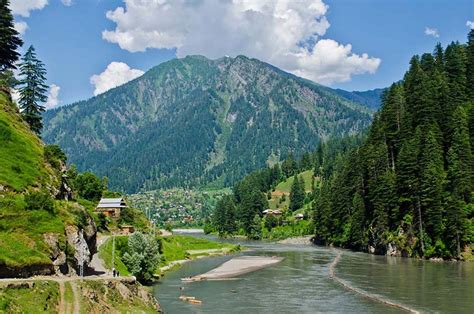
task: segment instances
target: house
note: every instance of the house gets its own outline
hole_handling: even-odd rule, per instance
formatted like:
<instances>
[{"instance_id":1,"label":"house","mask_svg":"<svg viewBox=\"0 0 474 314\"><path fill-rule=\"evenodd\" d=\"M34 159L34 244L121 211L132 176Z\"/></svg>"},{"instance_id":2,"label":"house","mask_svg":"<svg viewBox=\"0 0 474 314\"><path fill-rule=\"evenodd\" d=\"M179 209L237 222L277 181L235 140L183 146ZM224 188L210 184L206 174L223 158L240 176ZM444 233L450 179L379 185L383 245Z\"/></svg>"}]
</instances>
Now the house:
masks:
<instances>
[{"instance_id":1,"label":"house","mask_svg":"<svg viewBox=\"0 0 474 314\"><path fill-rule=\"evenodd\" d=\"M103 213L108 217L115 218L119 218L120 216L121 210L122 208L126 208L128 207L124 199L122 198L102 198L94 211L94 212L99 213Z\"/></svg>"},{"instance_id":2,"label":"house","mask_svg":"<svg viewBox=\"0 0 474 314\"><path fill-rule=\"evenodd\" d=\"M279 216L283 213L281 211L277 209L275 209L277 210L267 209L263 211L263 214L266 216Z\"/></svg>"},{"instance_id":3,"label":"house","mask_svg":"<svg viewBox=\"0 0 474 314\"><path fill-rule=\"evenodd\" d=\"M296 220L303 220L304 219L304 215L301 213L296 214L294 217Z\"/></svg>"},{"instance_id":4,"label":"house","mask_svg":"<svg viewBox=\"0 0 474 314\"><path fill-rule=\"evenodd\" d=\"M122 234L132 234L136 231L135 230L134 226L128 225L123 225L119 226L120 229Z\"/></svg>"}]
</instances>

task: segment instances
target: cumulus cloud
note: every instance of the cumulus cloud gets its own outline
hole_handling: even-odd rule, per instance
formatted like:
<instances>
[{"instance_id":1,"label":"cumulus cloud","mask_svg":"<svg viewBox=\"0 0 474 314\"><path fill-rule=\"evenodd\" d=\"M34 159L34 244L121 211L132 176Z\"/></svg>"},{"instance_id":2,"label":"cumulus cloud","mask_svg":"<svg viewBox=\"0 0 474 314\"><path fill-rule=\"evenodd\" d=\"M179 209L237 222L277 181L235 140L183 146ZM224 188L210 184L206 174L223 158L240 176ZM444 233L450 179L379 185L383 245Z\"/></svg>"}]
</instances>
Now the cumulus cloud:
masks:
<instances>
[{"instance_id":1,"label":"cumulus cloud","mask_svg":"<svg viewBox=\"0 0 474 314\"><path fill-rule=\"evenodd\" d=\"M59 103L59 96L60 86L56 85L57 84L52 84L49 90L47 102L45 104L45 108L48 109L52 109L57 107Z\"/></svg>"},{"instance_id":2,"label":"cumulus cloud","mask_svg":"<svg viewBox=\"0 0 474 314\"><path fill-rule=\"evenodd\" d=\"M43 9L48 3L48 0L12 0L10 4L10 10L11 8L13 14L15 15L19 15L25 17L29 17L30 15L30 11Z\"/></svg>"},{"instance_id":3,"label":"cumulus cloud","mask_svg":"<svg viewBox=\"0 0 474 314\"><path fill-rule=\"evenodd\" d=\"M67 6L71 6L73 5L73 1L71 0L62 0L60 1L64 4L63 5Z\"/></svg>"},{"instance_id":4,"label":"cumulus cloud","mask_svg":"<svg viewBox=\"0 0 474 314\"><path fill-rule=\"evenodd\" d=\"M474 21L469 21L469 19L466 23L466 26L470 28L470 29L474 29Z\"/></svg>"},{"instance_id":5,"label":"cumulus cloud","mask_svg":"<svg viewBox=\"0 0 474 314\"><path fill-rule=\"evenodd\" d=\"M18 32L21 35L23 35L26 31L28 28L28 24L26 22L22 21L18 22L16 22L14 23L14 27Z\"/></svg>"},{"instance_id":6,"label":"cumulus cloud","mask_svg":"<svg viewBox=\"0 0 474 314\"><path fill-rule=\"evenodd\" d=\"M149 48L160 48L175 49L178 57L193 54L202 54L210 58L217 58L226 55L235 56L241 54L257 58L309 79L326 84L349 80L353 74L372 73L376 71L380 63L380 59L354 53L350 44L342 44L330 39L322 39L330 25L326 17L328 6L321 0L255 0L216 1L212 0L195 1L178 0L124 0L125 4L106 14L107 18L116 24L115 30L104 30L102 35L105 40L117 44L123 49L133 52L144 51Z\"/></svg>"},{"instance_id":7,"label":"cumulus cloud","mask_svg":"<svg viewBox=\"0 0 474 314\"><path fill-rule=\"evenodd\" d=\"M93 75L90 79L91 84L93 84L95 88L94 93L95 96L104 92L110 89L123 84L140 76L145 72L137 69L131 69L126 63L120 62L111 62L103 72L97 75Z\"/></svg>"},{"instance_id":8,"label":"cumulus cloud","mask_svg":"<svg viewBox=\"0 0 474 314\"><path fill-rule=\"evenodd\" d=\"M435 38L439 38L439 34L437 29L428 27L426 27L424 32L425 34L425 35L434 37Z\"/></svg>"}]
</instances>

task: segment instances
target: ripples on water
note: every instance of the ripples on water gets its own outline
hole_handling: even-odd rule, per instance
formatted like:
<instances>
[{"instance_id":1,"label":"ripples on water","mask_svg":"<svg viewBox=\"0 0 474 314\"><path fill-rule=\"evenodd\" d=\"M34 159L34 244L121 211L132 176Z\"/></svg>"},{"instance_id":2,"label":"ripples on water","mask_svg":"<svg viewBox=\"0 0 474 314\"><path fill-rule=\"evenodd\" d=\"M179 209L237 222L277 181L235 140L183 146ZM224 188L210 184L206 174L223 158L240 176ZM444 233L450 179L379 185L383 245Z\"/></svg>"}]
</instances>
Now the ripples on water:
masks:
<instances>
[{"instance_id":1,"label":"ripples on water","mask_svg":"<svg viewBox=\"0 0 474 314\"><path fill-rule=\"evenodd\" d=\"M185 264L178 270L168 273L155 287L155 294L166 313L304 313L327 312L352 313L385 313L400 312L398 310L364 298L343 288L329 278L328 268L337 253L333 249L322 247L295 246L256 242L247 242L242 244L252 249L250 255L284 256L285 260L274 266L241 276L240 280L224 281L209 281L186 283L181 282L180 278L204 273L233 257L227 256L201 259ZM410 259L375 256L363 253L344 251L336 270L338 276L357 288L409 306L421 311L434 312L474 313L474 263L437 263ZM177 299L182 294L192 296L203 301L203 305L191 305Z\"/></svg>"}]
</instances>

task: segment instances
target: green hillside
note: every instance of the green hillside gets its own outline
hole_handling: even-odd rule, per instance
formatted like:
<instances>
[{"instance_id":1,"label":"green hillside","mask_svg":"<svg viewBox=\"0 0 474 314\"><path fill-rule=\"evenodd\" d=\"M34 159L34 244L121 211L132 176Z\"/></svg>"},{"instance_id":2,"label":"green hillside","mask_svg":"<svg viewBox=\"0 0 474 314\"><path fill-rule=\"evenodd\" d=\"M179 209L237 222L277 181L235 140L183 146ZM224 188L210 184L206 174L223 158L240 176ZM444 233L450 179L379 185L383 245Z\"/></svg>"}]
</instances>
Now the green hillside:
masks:
<instances>
[{"instance_id":1,"label":"green hillside","mask_svg":"<svg viewBox=\"0 0 474 314\"><path fill-rule=\"evenodd\" d=\"M242 56L212 60L199 56L190 56L160 64L135 80L90 99L44 113L44 139L49 143L59 144L80 170L91 170L99 175L108 177L111 187L132 193L171 187L203 187L220 188L224 186L230 186L252 171L285 159L291 152L312 151L321 140L334 136L338 137L359 132L367 127L371 120L371 111L365 107L341 97L331 89L291 75L263 62Z\"/></svg>"},{"instance_id":2,"label":"green hillside","mask_svg":"<svg viewBox=\"0 0 474 314\"><path fill-rule=\"evenodd\" d=\"M53 249L46 243L45 234L52 234L57 235L57 243L60 250L66 250L65 225L76 226L80 223L86 225L84 208L74 203L62 201L54 201L51 194L57 192L61 174L45 160L44 151L44 146L39 138L33 134L22 120L15 105L10 102L4 94L0 92L0 242L0 268L5 267L0 273L3 277L5 269L42 269L47 271L52 268L52 259ZM27 195L45 195L42 200L34 202Z\"/></svg>"},{"instance_id":3,"label":"green hillside","mask_svg":"<svg viewBox=\"0 0 474 314\"><path fill-rule=\"evenodd\" d=\"M23 122L14 105L8 101L6 95L0 92L0 185L7 189L15 191L22 191L29 186L36 186L40 183L45 183L53 173L52 169L44 163L43 152L43 145L40 140L30 131L28 126Z\"/></svg>"},{"instance_id":4,"label":"green hillside","mask_svg":"<svg viewBox=\"0 0 474 314\"><path fill-rule=\"evenodd\" d=\"M288 208L290 200L289 195L290 195L291 187L294 181L294 176L292 176L279 183L278 184L271 193L271 199L268 200L270 210L271 209L278 209L282 210ZM315 175L313 170L309 170L301 172L297 175L304 180L305 189L306 193L312 192L312 186L313 182L317 182L317 178L313 176ZM309 208L309 205L305 206Z\"/></svg>"}]
</instances>

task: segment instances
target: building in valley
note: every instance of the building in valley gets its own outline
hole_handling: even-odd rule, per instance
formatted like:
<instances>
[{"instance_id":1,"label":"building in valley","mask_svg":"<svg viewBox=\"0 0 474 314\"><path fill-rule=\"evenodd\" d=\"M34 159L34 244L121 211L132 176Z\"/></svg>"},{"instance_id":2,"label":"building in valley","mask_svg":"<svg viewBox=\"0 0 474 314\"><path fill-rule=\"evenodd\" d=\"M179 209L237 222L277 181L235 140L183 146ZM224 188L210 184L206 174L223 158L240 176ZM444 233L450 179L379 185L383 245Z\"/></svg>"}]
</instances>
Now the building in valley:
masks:
<instances>
[{"instance_id":1,"label":"building in valley","mask_svg":"<svg viewBox=\"0 0 474 314\"><path fill-rule=\"evenodd\" d=\"M96 213L103 213L105 216L113 218L119 218L120 216L121 211L123 208L127 208L128 206L125 201L124 198L102 198L97 206L95 210Z\"/></svg>"}]
</instances>

